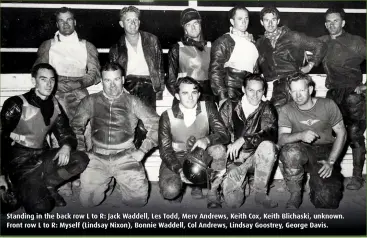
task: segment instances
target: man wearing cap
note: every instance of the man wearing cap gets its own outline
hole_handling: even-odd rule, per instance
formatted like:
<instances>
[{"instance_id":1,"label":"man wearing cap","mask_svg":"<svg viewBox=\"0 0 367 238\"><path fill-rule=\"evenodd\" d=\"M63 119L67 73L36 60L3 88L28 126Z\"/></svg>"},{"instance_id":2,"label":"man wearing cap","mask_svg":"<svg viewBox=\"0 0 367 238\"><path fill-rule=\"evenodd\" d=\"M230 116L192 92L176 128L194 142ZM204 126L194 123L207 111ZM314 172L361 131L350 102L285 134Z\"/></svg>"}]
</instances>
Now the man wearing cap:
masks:
<instances>
[{"instance_id":1,"label":"man wearing cap","mask_svg":"<svg viewBox=\"0 0 367 238\"><path fill-rule=\"evenodd\" d=\"M124 34L120 37L119 41L110 48L109 57L110 61L119 64L125 71L125 83L124 87L132 94L137 96L145 103L155 109L156 107L156 100L161 100L165 86L164 79L164 71L161 45L157 37L150 33L139 30L140 24L140 10L133 6L121 8L119 25L124 29ZM146 131L140 122L139 124L135 140L134 142L137 148L140 146L145 137Z\"/></svg>"},{"instance_id":2,"label":"man wearing cap","mask_svg":"<svg viewBox=\"0 0 367 238\"><path fill-rule=\"evenodd\" d=\"M329 89L327 93L326 97L334 100L338 105L343 115L347 130L348 142L352 148L353 162L353 176L351 180L345 188L352 190L358 190L363 187L364 180L362 176L362 173L365 162L365 154L366 154L364 133L366 129L366 105L365 101L366 85L362 83L362 74L360 66L362 62L366 60L366 43L365 39L359 36L349 34L343 28L345 24L345 13L343 9L329 8L325 15L325 25L330 34L319 38L329 46L327 52L323 60L323 65L327 76L325 86Z\"/></svg>"},{"instance_id":3,"label":"man wearing cap","mask_svg":"<svg viewBox=\"0 0 367 238\"><path fill-rule=\"evenodd\" d=\"M249 23L249 11L244 7L234 7L229 12L229 19L232 26L229 32L218 38L214 43L211 52L211 57L209 69L209 77L214 95L218 97L220 107L227 98L234 101L241 99L242 95L241 87L245 78L256 71L257 66L258 52L254 43L252 35L247 32L247 28Z\"/></svg>"},{"instance_id":4,"label":"man wearing cap","mask_svg":"<svg viewBox=\"0 0 367 238\"><path fill-rule=\"evenodd\" d=\"M169 92L174 96L175 94L175 85L179 77L189 76L196 80L202 88L202 92L200 100L209 100L214 102L214 96L208 78L208 72L210 57L211 44L209 41L205 41L202 31L201 24L201 17L198 11L192 8L188 8L181 12L180 22L185 34L181 41L180 41L173 46L168 53L168 58L169 70L166 85ZM174 103L178 103L177 99L174 98Z\"/></svg>"},{"instance_id":5,"label":"man wearing cap","mask_svg":"<svg viewBox=\"0 0 367 238\"><path fill-rule=\"evenodd\" d=\"M208 208L216 208L221 207L220 198L218 190L222 180L220 174L225 172L226 154L224 144L229 142L230 136L221 119L214 103L207 101L198 102L200 95L200 91L199 83L190 77L186 77L180 78L176 84L176 90L175 97L179 102L163 113L160 119L159 126L158 139L160 154L162 161L159 174L159 185L162 196L166 199L177 202L181 202L183 194L183 183L190 183L185 177L183 169L183 165L185 158L198 147L208 152L210 158L206 162L212 161L211 167L214 171L211 177L211 187L207 196ZM195 142L191 141L192 136Z\"/></svg>"}]
</instances>

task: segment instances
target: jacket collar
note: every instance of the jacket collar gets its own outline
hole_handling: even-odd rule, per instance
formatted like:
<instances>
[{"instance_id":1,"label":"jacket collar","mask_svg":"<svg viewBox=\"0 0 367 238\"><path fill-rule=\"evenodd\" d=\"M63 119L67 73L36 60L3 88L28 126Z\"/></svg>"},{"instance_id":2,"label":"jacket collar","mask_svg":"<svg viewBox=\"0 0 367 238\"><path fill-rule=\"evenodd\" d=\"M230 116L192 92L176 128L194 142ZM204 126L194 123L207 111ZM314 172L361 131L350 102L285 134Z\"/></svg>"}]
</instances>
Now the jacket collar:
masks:
<instances>
[{"instance_id":1,"label":"jacket collar","mask_svg":"<svg viewBox=\"0 0 367 238\"><path fill-rule=\"evenodd\" d=\"M242 108L242 100L239 100L235 107L235 109L234 109L238 116L242 121L246 121L246 118ZM261 101L258 107L254 112L250 114L248 118L249 118L253 115L257 113L262 107L265 102L263 101Z\"/></svg>"},{"instance_id":2,"label":"jacket collar","mask_svg":"<svg viewBox=\"0 0 367 238\"><path fill-rule=\"evenodd\" d=\"M146 40L145 33L144 31L140 31L139 29L139 32L141 39L143 49L144 51L144 45L145 47L147 43ZM120 38L119 41L119 45L121 46L125 46L126 48L125 33L123 33Z\"/></svg>"},{"instance_id":3,"label":"jacket collar","mask_svg":"<svg viewBox=\"0 0 367 238\"><path fill-rule=\"evenodd\" d=\"M174 117L179 119L183 119L183 114L180 108L179 107L179 103L172 105L172 110ZM196 115L200 114L201 112L201 104L199 100L197 106L196 111Z\"/></svg>"}]
</instances>

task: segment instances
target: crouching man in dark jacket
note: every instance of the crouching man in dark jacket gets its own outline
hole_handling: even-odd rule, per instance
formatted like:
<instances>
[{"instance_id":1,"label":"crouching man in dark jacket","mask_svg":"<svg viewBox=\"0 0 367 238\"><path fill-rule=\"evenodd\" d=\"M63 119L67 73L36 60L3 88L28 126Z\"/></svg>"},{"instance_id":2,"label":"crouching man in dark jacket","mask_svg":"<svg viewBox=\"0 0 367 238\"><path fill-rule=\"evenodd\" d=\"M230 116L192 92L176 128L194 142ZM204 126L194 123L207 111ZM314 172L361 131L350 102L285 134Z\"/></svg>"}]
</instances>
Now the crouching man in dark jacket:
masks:
<instances>
[{"instance_id":1,"label":"crouching man in dark jacket","mask_svg":"<svg viewBox=\"0 0 367 238\"><path fill-rule=\"evenodd\" d=\"M35 86L28 92L22 95L12 97L5 101L4 105L1 112L2 162L4 169L2 174L7 174L14 186L15 193L17 198L27 213L48 213L56 206L65 206L66 202L57 192L56 187L70 178L79 174L85 169L89 161L88 157L85 153L73 150L77 147L77 140L69 124L68 118L60 105L53 95L54 86L57 82L57 75L55 70L50 64L42 63L35 66L32 71L32 81ZM61 148L50 149L47 143L46 138L47 134L52 132L55 135Z\"/></svg>"},{"instance_id":2,"label":"crouching man in dark jacket","mask_svg":"<svg viewBox=\"0 0 367 238\"><path fill-rule=\"evenodd\" d=\"M220 113L226 126L231 133L232 142L228 147L227 154L230 159L227 168L227 175L222 185L224 200L227 205L234 208L241 206L244 201L245 196L244 191L247 172L254 171L255 202L267 208L277 207L277 203L273 201L267 196L268 182L275 162L277 157L277 150L275 143L277 136L277 128L276 109L270 102L261 100L267 89L267 84L264 78L257 75L252 75L245 80L242 88L244 95L240 101L234 102L227 100L221 109Z\"/></svg>"},{"instance_id":3,"label":"crouching man in dark jacket","mask_svg":"<svg viewBox=\"0 0 367 238\"><path fill-rule=\"evenodd\" d=\"M190 184L185 176L183 170L183 164L186 156L197 147L199 147L207 151L212 160L211 167L216 172L225 171L226 158L225 147L222 145L229 142L229 134L223 123L215 106L212 102L202 101L198 104L198 100L200 96L199 85L197 81L190 77L185 77L178 80L176 87L176 92L175 97L180 102L163 113L160 119L158 136L160 153L162 160L159 176L159 180L160 192L165 199L181 202L183 196L182 189L182 182ZM220 207L220 199L218 189L222 179L214 171L211 181L211 188L208 193L208 208L215 208ZM187 146L186 141L193 136L196 138L196 142L192 145L191 150ZM207 159L206 164L210 164Z\"/></svg>"}]
</instances>

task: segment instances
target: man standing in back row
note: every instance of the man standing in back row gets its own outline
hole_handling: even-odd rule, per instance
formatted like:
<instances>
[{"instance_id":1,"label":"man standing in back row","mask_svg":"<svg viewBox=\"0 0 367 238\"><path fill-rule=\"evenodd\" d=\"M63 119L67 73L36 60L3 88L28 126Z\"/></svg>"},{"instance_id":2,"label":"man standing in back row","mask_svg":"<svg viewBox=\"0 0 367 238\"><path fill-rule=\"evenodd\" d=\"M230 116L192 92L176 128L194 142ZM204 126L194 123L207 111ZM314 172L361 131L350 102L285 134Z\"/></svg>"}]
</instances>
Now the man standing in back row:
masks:
<instances>
[{"instance_id":1,"label":"man standing in back row","mask_svg":"<svg viewBox=\"0 0 367 238\"><path fill-rule=\"evenodd\" d=\"M124 29L124 33L119 40L118 43L112 46L109 53L109 58L111 62L117 63L125 70L125 80L124 87L128 90L130 94L137 96L145 103L155 109L156 107L156 100L161 100L165 86L164 81L164 72L161 46L157 37L150 33L139 30L140 24L140 10L132 5L128 7L124 7L120 12L120 19L119 24ZM136 136L134 140L135 147L139 148L146 135L146 131L140 121L139 123Z\"/></svg>"},{"instance_id":2,"label":"man standing in back row","mask_svg":"<svg viewBox=\"0 0 367 238\"><path fill-rule=\"evenodd\" d=\"M330 35L323 36L319 38L328 45L327 52L323 61L323 65L327 76L325 86L329 89L326 97L334 100L339 107L343 116L347 131L348 143L352 147L353 161L353 176L346 188L352 190L359 190L363 185L364 181L362 177L362 172L364 165L366 151L364 133L366 129L366 101L365 96L366 86L362 84L362 74L360 66L362 62L366 59L366 41L362 37L350 34L343 30L345 23L345 13L343 9L334 9L332 8L327 10L325 17L325 25Z\"/></svg>"},{"instance_id":3,"label":"man standing in back row","mask_svg":"<svg viewBox=\"0 0 367 238\"><path fill-rule=\"evenodd\" d=\"M235 101L240 100L243 94L241 89L245 78L257 70L258 51L254 43L252 35L247 32L247 28L249 23L249 11L244 7L234 7L229 12L229 20L232 26L229 32L218 38L214 43L211 52L211 60L209 70L209 78L211 81L211 86L214 93L218 97L219 107L228 99Z\"/></svg>"},{"instance_id":4,"label":"man standing in back row","mask_svg":"<svg viewBox=\"0 0 367 238\"><path fill-rule=\"evenodd\" d=\"M321 61L326 51L326 45L320 41L314 38L306 36L305 34L290 30L287 26L279 27L280 19L280 14L277 8L273 7L264 7L260 13L260 20L261 24L265 29L265 33L256 43L259 54L259 64L261 72L264 76L267 82L273 82L273 90L271 102L278 108L284 105L292 99L288 91L287 86L286 77L294 73L301 71L304 73L309 73L313 67L318 65ZM303 66L305 54L305 51L309 51L313 53L313 59L309 61L307 65Z\"/></svg>"},{"instance_id":5,"label":"man standing in back row","mask_svg":"<svg viewBox=\"0 0 367 238\"><path fill-rule=\"evenodd\" d=\"M167 81L166 83L168 91L175 97L175 88L178 78L188 76L196 80L202 89L201 100L210 101L214 101L214 96L208 78L208 71L210 59L211 42L205 40L202 31L201 17L198 11L192 8L188 8L181 12L181 24L185 34L182 40L178 42L172 47L168 53L168 64L169 68ZM174 103L178 103L178 99L174 98Z\"/></svg>"}]
</instances>

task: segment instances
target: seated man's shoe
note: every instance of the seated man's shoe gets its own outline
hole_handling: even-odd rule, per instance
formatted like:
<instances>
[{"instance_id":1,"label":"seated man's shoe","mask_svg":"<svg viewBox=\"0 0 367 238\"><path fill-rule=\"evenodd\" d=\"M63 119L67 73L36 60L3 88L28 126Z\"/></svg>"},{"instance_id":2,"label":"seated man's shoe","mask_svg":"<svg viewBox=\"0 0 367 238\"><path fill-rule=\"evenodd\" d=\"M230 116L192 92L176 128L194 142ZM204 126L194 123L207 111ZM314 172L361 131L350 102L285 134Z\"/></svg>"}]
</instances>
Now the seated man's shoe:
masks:
<instances>
[{"instance_id":1,"label":"seated man's shoe","mask_svg":"<svg viewBox=\"0 0 367 238\"><path fill-rule=\"evenodd\" d=\"M359 177L357 177L353 176L350 181L347 185L346 188L349 190L358 190L362 188L364 183L364 182L363 178Z\"/></svg>"},{"instance_id":2,"label":"seated man's shoe","mask_svg":"<svg viewBox=\"0 0 367 238\"><path fill-rule=\"evenodd\" d=\"M197 199L203 199L204 197L202 190L202 188L198 187L194 186L196 187L192 187L191 194L192 198Z\"/></svg>"},{"instance_id":3,"label":"seated man's shoe","mask_svg":"<svg viewBox=\"0 0 367 238\"><path fill-rule=\"evenodd\" d=\"M255 203L258 205L262 205L263 207L268 209L277 207L278 205L278 203L274 201L270 198L264 193L256 193L255 196Z\"/></svg>"},{"instance_id":4,"label":"seated man's shoe","mask_svg":"<svg viewBox=\"0 0 367 238\"><path fill-rule=\"evenodd\" d=\"M51 196L52 196L55 201L55 206L58 207L62 207L66 206L67 203L66 202L63 198L57 191L55 188L51 187L47 187L49 191Z\"/></svg>"},{"instance_id":5,"label":"seated man's shoe","mask_svg":"<svg viewBox=\"0 0 367 238\"><path fill-rule=\"evenodd\" d=\"M289 209L298 209L300 206L302 202L302 196L301 192L293 192L295 193L291 193L290 199L288 201L286 205L286 208Z\"/></svg>"}]
</instances>

